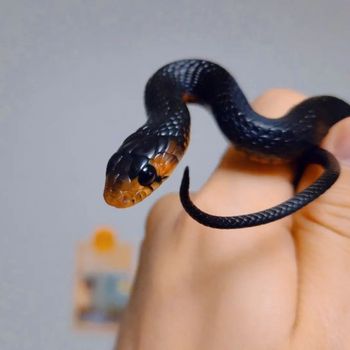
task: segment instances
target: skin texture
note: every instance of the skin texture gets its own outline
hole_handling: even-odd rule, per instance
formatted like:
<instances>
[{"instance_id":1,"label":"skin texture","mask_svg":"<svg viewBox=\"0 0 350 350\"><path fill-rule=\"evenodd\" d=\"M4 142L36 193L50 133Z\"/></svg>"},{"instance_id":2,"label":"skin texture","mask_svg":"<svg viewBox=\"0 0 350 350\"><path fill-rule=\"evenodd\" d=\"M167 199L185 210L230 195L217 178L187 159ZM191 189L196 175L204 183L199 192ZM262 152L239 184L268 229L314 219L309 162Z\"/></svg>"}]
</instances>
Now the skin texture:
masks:
<instances>
[{"instance_id":1,"label":"skin texture","mask_svg":"<svg viewBox=\"0 0 350 350\"><path fill-rule=\"evenodd\" d=\"M341 169L340 178L328 192L294 215L263 226L231 230L219 230L200 225L185 213L176 193L163 198L154 206L149 215L137 274L130 303L121 328L118 343L118 350L135 350L240 349L251 350L296 349L300 350L347 349L350 341L350 121L345 119L331 129L322 146L333 153L340 161ZM294 170L291 165L277 165L273 166L257 164L230 148L208 181L192 198L199 207L216 215L230 215L251 212L269 207L291 196L293 192L292 177ZM270 90L252 104L255 110L269 117L277 117L305 98L301 94L287 90ZM300 188L312 182L321 170L318 166L309 166L299 184Z\"/></svg>"}]
</instances>

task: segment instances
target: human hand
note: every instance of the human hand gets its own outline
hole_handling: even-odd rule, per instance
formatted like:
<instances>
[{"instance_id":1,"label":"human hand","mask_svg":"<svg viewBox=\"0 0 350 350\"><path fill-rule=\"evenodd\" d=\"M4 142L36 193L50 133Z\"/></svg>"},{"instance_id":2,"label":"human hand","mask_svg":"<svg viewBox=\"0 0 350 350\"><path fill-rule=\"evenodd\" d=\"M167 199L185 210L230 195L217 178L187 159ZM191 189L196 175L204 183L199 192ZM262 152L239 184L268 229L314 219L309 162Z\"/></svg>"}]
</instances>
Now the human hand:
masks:
<instances>
[{"instance_id":1,"label":"human hand","mask_svg":"<svg viewBox=\"0 0 350 350\"><path fill-rule=\"evenodd\" d=\"M341 163L341 175L333 187L322 196L294 215L263 226L231 230L217 230L200 225L185 213L176 194L167 195L155 205L148 218L145 239L142 245L139 266L130 302L122 325L118 343L118 350L173 350L278 349L348 349L350 341L350 121L346 119L333 127L322 146L333 153ZM292 196L293 168L289 165L261 165L248 160L233 149L229 149L218 168L199 192L192 196L195 203L203 210L216 215L239 215L268 208ZM277 118L305 97L289 90L272 90L256 100L253 106L260 114ZM308 166L300 184L300 188L314 181L321 170L319 166Z\"/></svg>"}]
</instances>

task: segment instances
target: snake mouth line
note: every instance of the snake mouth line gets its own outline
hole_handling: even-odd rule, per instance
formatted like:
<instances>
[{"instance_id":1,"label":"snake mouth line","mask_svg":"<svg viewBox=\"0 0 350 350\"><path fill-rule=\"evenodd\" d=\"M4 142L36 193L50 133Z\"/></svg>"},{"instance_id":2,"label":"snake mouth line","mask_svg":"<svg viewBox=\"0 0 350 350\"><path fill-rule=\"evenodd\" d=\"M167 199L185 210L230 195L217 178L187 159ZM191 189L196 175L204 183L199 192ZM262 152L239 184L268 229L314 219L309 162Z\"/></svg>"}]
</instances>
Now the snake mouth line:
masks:
<instances>
[{"instance_id":1,"label":"snake mouth line","mask_svg":"<svg viewBox=\"0 0 350 350\"><path fill-rule=\"evenodd\" d=\"M134 191L130 190L122 190L117 187L110 186L110 182L108 178L107 178L105 187L104 192L104 198L107 203L112 206L119 208L127 208L132 206L146 198L149 194L153 192L153 187L146 188L142 187L140 189L136 188Z\"/></svg>"},{"instance_id":2,"label":"snake mouth line","mask_svg":"<svg viewBox=\"0 0 350 350\"><path fill-rule=\"evenodd\" d=\"M142 191L138 192L134 195L133 195L128 192L124 191L116 192L111 189L107 187L104 192L104 198L107 203L112 206L119 208L125 208L130 207L141 201L150 194L145 194L145 191Z\"/></svg>"},{"instance_id":3,"label":"snake mouth line","mask_svg":"<svg viewBox=\"0 0 350 350\"><path fill-rule=\"evenodd\" d=\"M131 198L127 195L123 195L122 193L118 194L116 194L108 189L106 189L104 193L104 198L107 204L119 208L126 208L134 205L135 203L135 199Z\"/></svg>"},{"instance_id":4,"label":"snake mouth line","mask_svg":"<svg viewBox=\"0 0 350 350\"><path fill-rule=\"evenodd\" d=\"M114 176L111 175L106 177L106 182L104 192L104 198L107 203L112 206L119 208L127 208L132 206L140 202L152 193L160 185L155 183L149 186L141 186L136 178L132 180L126 179L123 181L115 181Z\"/></svg>"}]
</instances>

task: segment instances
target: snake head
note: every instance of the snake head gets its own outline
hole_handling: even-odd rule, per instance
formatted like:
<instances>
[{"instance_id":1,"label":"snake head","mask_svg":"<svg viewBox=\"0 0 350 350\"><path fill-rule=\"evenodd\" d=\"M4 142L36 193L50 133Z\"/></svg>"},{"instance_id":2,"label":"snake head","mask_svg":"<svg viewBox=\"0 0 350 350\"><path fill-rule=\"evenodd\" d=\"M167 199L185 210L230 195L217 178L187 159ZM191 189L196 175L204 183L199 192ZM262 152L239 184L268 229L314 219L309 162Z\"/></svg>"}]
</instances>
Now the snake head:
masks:
<instances>
[{"instance_id":1,"label":"snake head","mask_svg":"<svg viewBox=\"0 0 350 350\"><path fill-rule=\"evenodd\" d=\"M120 148L110 159L107 166L105 187L104 192L104 199L110 205L119 208L124 208L132 206L141 201L153 192L157 188L168 178L181 158L183 153L180 152L181 147L178 147L174 139L164 137L147 136L143 137L130 137L124 142Z\"/></svg>"}]
</instances>

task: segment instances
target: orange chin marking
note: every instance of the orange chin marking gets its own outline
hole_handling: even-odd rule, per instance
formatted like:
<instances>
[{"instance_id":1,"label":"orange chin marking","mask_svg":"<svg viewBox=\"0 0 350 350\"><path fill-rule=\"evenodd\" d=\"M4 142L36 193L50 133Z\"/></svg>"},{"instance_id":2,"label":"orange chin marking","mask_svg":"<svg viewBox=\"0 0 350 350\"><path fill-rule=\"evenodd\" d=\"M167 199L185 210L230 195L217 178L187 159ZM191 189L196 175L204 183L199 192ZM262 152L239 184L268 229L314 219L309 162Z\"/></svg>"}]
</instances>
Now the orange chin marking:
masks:
<instances>
[{"instance_id":1,"label":"orange chin marking","mask_svg":"<svg viewBox=\"0 0 350 350\"><path fill-rule=\"evenodd\" d=\"M113 178L107 178L105 187L104 192L104 198L107 203L112 206L119 208L126 208L132 206L137 203L141 201L154 191L153 190L159 186L159 184L152 184L152 187L145 187L139 184L137 178L130 180L126 180L118 182L113 184Z\"/></svg>"},{"instance_id":2,"label":"orange chin marking","mask_svg":"<svg viewBox=\"0 0 350 350\"><path fill-rule=\"evenodd\" d=\"M193 103L197 102L197 99L195 98L196 97L190 94L186 93L184 95L183 93L182 100L186 103Z\"/></svg>"},{"instance_id":3,"label":"orange chin marking","mask_svg":"<svg viewBox=\"0 0 350 350\"><path fill-rule=\"evenodd\" d=\"M179 158L175 155L175 151L174 154L167 153L159 154L154 158L150 160L150 164L152 164L155 168L159 177L161 177L161 178L170 176L173 171L178 163L179 162Z\"/></svg>"}]
</instances>

